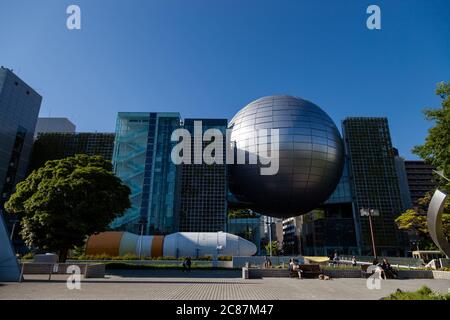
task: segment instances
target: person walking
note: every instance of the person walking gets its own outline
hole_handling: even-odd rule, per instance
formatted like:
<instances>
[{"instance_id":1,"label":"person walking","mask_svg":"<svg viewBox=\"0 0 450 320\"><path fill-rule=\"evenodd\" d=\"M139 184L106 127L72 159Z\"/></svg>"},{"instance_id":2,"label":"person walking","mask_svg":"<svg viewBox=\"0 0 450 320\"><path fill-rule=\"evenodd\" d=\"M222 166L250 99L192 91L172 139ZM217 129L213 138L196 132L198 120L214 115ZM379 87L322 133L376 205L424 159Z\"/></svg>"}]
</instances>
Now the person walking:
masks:
<instances>
[{"instance_id":1,"label":"person walking","mask_svg":"<svg viewBox=\"0 0 450 320\"><path fill-rule=\"evenodd\" d=\"M336 267L339 263L339 259L340 260L337 252L335 252L333 258L333 263Z\"/></svg>"},{"instance_id":2,"label":"person walking","mask_svg":"<svg viewBox=\"0 0 450 320\"><path fill-rule=\"evenodd\" d=\"M192 265L191 257L187 257L186 262L187 272L190 272L191 270L191 263Z\"/></svg>"},{"instance_id":3,"label":"person walking","mask_svg":"<svg viewBox=\"0 0 450 320\"><path fill-rule=\"evenodd\" d=\"M355 256L353 256L352 259L352 266L355 267L357 266L357 261Z\"/></svg>"}]
</instances>

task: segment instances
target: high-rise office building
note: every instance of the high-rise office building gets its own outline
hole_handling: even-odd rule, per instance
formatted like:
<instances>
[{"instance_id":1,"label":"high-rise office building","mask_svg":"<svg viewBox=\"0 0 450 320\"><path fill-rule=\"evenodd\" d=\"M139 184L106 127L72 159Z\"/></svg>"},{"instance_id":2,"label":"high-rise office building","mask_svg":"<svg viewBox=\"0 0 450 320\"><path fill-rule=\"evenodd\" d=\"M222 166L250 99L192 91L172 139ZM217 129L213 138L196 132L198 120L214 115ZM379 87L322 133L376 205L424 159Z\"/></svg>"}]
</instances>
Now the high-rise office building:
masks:
<instances>
[{"instance_id":1,"label":"high-rise office building","mask_svg":"<svg viewBox=\"0 0 450 320\"><path fill-rule=\"evenodd\" d=\"M399 182L400 194L402 201L403 207L403 211L412 208L411 194L410 193L408 182L405 165L405 160L403 157L399 156L398 152L394 147L395 154L394 161L397 173L398 181Z\"/></svg>"},{"instance_id":2,"label":"high-rise office building","mask_svg":"<svg viewBox=\"0 0 450 320\"><path fill-rule=\"evenodd\" d=\"M225 151L227 119L185 119L184 126L191 134L191 154L194 154L194 124L197 123L202 129L201 134L210 129L216 129L220 131L223 137L222 144L222 163L206 164L203 160L201 164L185 164L181 165L181 195L180 218L180 231L189 232L209 232L226 231L227 221L227 167L225 159ZM202 152L209 143L201 140L197 142L202 144Z\"/></svg>"},{"instance_id":3,"label":"high-rise office building","mask_svg":"<svg viewBox=\"0 0 450 320\"><path fill-rule=\"evenodd\" d=\"M33 137L42 99L40 95L10 70L1 66L0 71L0 209L2 209L4 203L9 197L14 190L16 183L24 179L27 171L33 142Z\"/></svg>"},{"instance_id":4,"label":"high-rise office building","mask_svg":"<svg viewBox=\"0 0 450 320\"><path fill-rule=\"evenodd\" d=\"M433 174L433 170L437 170L433 165L428 164L424 161L416 160L405 160L404 163L411 201L412 205L416 206L419 199L423 197L429 192L434 192L437 186Z\"/></svg>"},{"instance_id":5,"label":"high-rise office building","mask_svg":"<svg viewBox=\"0 0 450 320\"><path fill-rule=\"evenodd\" d=\"M76 127L69 119L60 117L39 117L36 125L35 136L41 133L75 133Z\"/></svg>"},{"instance_id":6,"label":"high-rise office building","mask_svg":"<svg viewBox=\"0 0 450 320\"><path fill-rule=\"evenodd\" d=\"M379 216L373 216L373 222L375 244L380 255L403 255L408 246L407 239L405 233L399 230L394 221L403 211L403 207L394 159L395 151L392 145L387 118L368 118L350 117L343 120L343 130L345 146L349 164L350 182L354 199L357 239L362 254L371 254L372 243L368 217L362 216L358 213L361 209L375 209Z\"/></svg>"},{"instance_id":7,"label":"high-rise office building","mask_svg":"<svg viewBox=\"0 0 450 320\"><path fill-rule=\"evenodd\" d=\"M31 165L31 169L37 169L45 164L46 161L51 160L61 159L78 154L86 154L91 156L98 155L102 156L106 160L112 161L115 133L65 133L49 132L47 133L39 133L34 143Z\"/></svg>"},{"instance_id":8,"label":"high-rise office building","mask_svg":"<svg viewBox=\"0 0 450 320\"><path fill-rule=\"evenodd\" d=\"M131 112L127 113L118 113L116 128L116 133L113 160L115 174L122 179L124 183L130 187L131 191L130 199L132 206L123 216L114 220L110 225L113 229L130 231L135 233L156 234L167 234L178 231L179 197L179 178L178 169L171 159L171 152L176 143L171 141L172 132L180 126L180 113Z\"/></svg>"},{"instance_id":9,"label":"high-rise office building","mask_svg":"<svg viewBox=\"0 0 450 320\"><path fill-rule=\"evenodd\" d=\"M302 231L306 224L303 221L303 216L294 217L283 219L282 223L283 237L283 247L285 255L295 255L303 253L301 246L302 242L301 239L302 235Z\"/></svg>"},{"instance_id":10,"label":"high-rise office building","mask_svg":"<svg viewBox=\"0 0 450 320\"><path fill-rule=\"evenodd\" d=\"M0 69L0 215L3 211L4 203L9 199L10 195L14 192L16 184L25 178L28 169L32 148L34 132L40 108L42 97L9 69L2 67ZM5 213L4 219L6 224L8 235L19 228L14 228L18 221L17 215L10 215ZM23 247L23 241L13 235L13 242L16 247Z\"/></svg>"}]
</instances>

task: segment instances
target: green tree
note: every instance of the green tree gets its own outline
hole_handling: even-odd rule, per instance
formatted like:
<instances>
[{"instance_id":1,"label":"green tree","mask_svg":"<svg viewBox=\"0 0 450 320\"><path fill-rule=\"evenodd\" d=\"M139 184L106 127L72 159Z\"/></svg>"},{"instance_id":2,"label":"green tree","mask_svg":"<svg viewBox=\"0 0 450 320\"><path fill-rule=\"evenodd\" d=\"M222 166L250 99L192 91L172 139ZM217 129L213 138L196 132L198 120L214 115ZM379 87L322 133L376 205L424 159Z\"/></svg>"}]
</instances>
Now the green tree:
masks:
<instances>
[{"instance_id":1,"label":"green tree","mask_svg":"<svg viewBox=\"0 0 450 320\"><path fill-rule=\"evenodd\" d=\"M278 242L277 241L274 241L267 243L265 247L266 253L266 254L270 254L270 249L272 246L272 255L276 255L275 256L279 254Z\"/></svg>"},{"instance_id":2,"label":"green tree","mask_svg":"<svg viewBox=\"0 0 450 320\"><path fill-rule=\"evenodd\" d=\"M429 109L424 110L426 119L434 122L434 126L428 130L428 134L423 145L414 147L413 151L427 162L435 166L438 170L442 170L447 178L450 174L450 83L441 82L437 85L436 94L442 99L441 108ZM433 245L428 232L426 214L431 197L432 190L420 200L417 208L408 210L400 215L396 220L396 225L401 229L416 234L426 245L431 246ZM450 234L450 218L449 201L447 201L444 211L443 218L443 224L444 232L449 238ZM440 188L446 191L450 191L450 183L443 179L437 180Z\"/></svg>"},{"instance_id":3,"label":"green tree","mask_svg":"<svg viewBox=\"0 0 450 320\"><path fill-rule=\"evenodd\" d=\"M256 213L250 209L229 209L228 212L228 217L231 219L236 219L243 218L241 219L248 218L254 218L259 216Z\"/></svg>"},{"instance_id":4,"label":"green tree","mask_svg":"<svg viewBox=\"0 0 450 320\"><path fill-rule=\"evenodd\" d=\"M443 82L438 84L436 94L442 98L442 108L430 109L423 110L426 118L426 119L434 122L434 126L430 128L424 144L420 146L416 146L412 151L429 163L435 166L438 170L442 170L445 176L450 177L450 83L445 83ZM442 178L439 182L441 188L449 190L450 184Z\"/></svg>"},{"instance_id":5,"label":"green tree","mask_svg":"<svg viewBox=\"0 0 450 320\"><path fill-rule=\"evenodd\" d=\"M47 161L44 166L34 171L23 181L18 184L15 192L4 206L9 213L20 215L21 221L21 234L27 245L50 251L58 252L61 262L66 260L68 250L83 244L87 236L99 232L105 231L112 220L122 215L130 206L129 196L130 190L121 180L112 173L112 164L99 156L76 155L76 156L58 160Z\"/></svg>"},{"instance_id":6,"label":"green tree","mask_svg":"<svg viewBox=\"0 0 450 320\"><path fill-rule=\"evenodd\" d=\"M398 217L395 221L399 229L404 230L408 232L413 233L418 236L423 244L428 247L432 247L433 244L429 236L427 222L427 211L429 203L431 200L431 193L428 193L422 198L418 202L418 206L414 209L410 209L405 212ZM450 203L447 202L444 209L443 219L442 221L444 234L448 237L450 237Z\"/></svg>"}]
</instances>

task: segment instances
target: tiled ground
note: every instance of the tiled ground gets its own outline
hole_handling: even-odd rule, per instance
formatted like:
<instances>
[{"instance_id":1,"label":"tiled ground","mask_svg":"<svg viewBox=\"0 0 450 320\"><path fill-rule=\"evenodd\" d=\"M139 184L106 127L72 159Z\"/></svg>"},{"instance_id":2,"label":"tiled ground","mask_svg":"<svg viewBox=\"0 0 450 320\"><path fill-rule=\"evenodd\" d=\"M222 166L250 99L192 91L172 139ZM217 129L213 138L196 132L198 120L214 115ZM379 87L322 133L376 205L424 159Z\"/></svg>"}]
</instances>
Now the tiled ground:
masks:
<instances>
[{"instance_id":1,"label":"tiled ground","mask_svg":"<svg viewBox=\"0 0 450 320\"><path fill-rule=\"evenodd\" d=\"M20 283L0 283L0 299L145 299L180 300L188 299L203 300L226 299L270 300L281 299L298 299L302 300L315 299L378 299L393 292L398 288L405 290L415 290L424 284L442 293L448 292L450 285L450 280L391 280L383 281L380 290L367 290L366 279L337 279L326 281L307 279L302 280L285 278L272 278L249 280L240 279L240 272L226 271L194 271L188 274L177 271L118 271L110 274L104 279L90 279L82 280L81 290L68 290L66 286L66 275L54 275L51 282L45 281L46 276L26 276L27 281Z\"/></svg>"}]
</instances>

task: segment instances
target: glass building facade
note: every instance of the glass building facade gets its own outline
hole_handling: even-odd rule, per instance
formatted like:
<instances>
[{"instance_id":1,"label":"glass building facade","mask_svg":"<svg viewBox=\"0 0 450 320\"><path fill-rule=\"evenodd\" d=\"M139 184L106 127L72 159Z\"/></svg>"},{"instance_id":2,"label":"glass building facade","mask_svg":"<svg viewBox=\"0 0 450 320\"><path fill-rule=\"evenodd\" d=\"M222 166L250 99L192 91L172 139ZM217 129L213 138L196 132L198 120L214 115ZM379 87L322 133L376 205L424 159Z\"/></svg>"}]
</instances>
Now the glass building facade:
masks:
<instances>
[{"instance_id":1,"label":"glass building facade","mask_svg":"<svg viewBox=\"0 0 450 320\"><path fill-rule=\"evenodd\" d=\"M246 218L245 217L233 218L228 218L228 232L235 235L239 236L254 243L257 247L257 255L261 254L261 220L259 216L250 217Z\"/></svg>"},{"instance_id":2,"label":"glass building facade","mask_svg":"<svg viewBox=\"0 0 450 320\"><path fill-rule=\"evenodd\" d=\"M354 207L348 167L348 159L346 159L342 176L338 185L333 193L330 197L323 205L304 216L298 217L302 220L301 227L301 252L306 255L324 255L331 256L336 250L340 254L359 254L358 240L358 227L356 217L356 211Z\"/></svg>"},{"instance_id":3,"label":"glass building facade","mask_svg":"<svg viewBox=\"0 0 450 320\"><path fill-rule=\"evenodd\" d=\"M31 169L36 169L44 165L47 160L61 159L78 154L86 154L91 156L98 155L102 156L106 160L111 161L114 147L115 133L69 133L49 132L47 133L39 133L34 143L31 164Z\"/></svg>"},{"instance_id":4,"label":"glass building facade","mask_svg":"<svg viewBox=\"0 0 450 320\"><path fill-rule=\"evenodd\" d=\"M24 179L26 175L32 150L33 138L35 128L40 108L42 97L34 90L7 68L1 67L0 70L0 209L2 209L4 204L8 199L14 190L16 183Z\"/></svg>"},{"instance_id":5,"label":"glass building facade","mask_svg":"<svg viewBox=\"0 0 450 320\"><path fill-rule=\"evenodd\" d=\"M16 184L26 177L27 172L32 149L33 137L38 116L42 99L39 94L7 68L1 67L0 70L0 212L4 212L4 204L9 198L14 191ZM18 228L13 227L18 223L18 219L16 215L10 215L5 213L4 217L9 238L11 230L15 230L13 237L13 243L17 251L23 253L25 249L23 242L17 235Z\"/></svg>"},{"instance_id":6,"label":"glass building facade","mask_svg":"<svg viewBox=\"0 0 450 320\"><path fill-rule=\"evenodd\" d=\"M429 192L433 192L437 188L437 184L434 175L433 170L437 170L433 165L428 164L424 161L416 160L408 160L403 162L404 163L407 180L408 187L410 195L410 200L413 206L418 206L418 200L425 196Z\"/></svg>"},{"instance_id":7,"label":"glass building facade","mask_svg":"<svg viewBox=\"0 0 450 320\"><path fill-rule=\"evenodd\" d=\"M344 119L343 126L344 140L349 167L350 183L354 197L354 203L355 215L359 245L363 255L372 254L371 248L372 244L368 218L360 216L359 211L363 208L377 209L380 215L373 218L374 236L379 255L389 256L403 255L408 247L407 235L398 229L394 221L402 212L403 206L395 162L395 151L392 145L387 118L370 118L352 117Z\"/></svg>"},{"instance_id":8,"label":"glass building facade","mask_svg":"<svg viewBox=\"0 0 450 320\"><path fill-rule=\"evenodd\" d=\"M202 134L207 130L212 129L216 129L220 131L223 137L222 144L222 163L208 164L204 163L200 164L181 164L181 196L180 219L180 231L185 232L209 232L226 231L227 221L227 167L225 159L225 141L227 125L227 119L185 119L184 126L191 134L191 153L193 156L194 148L194 122L201 123L202 129ZM201 141L202 151L210 142Z\"/></svg>"},{"instance_id":9,"label":"glass building facade","mask_svg":"<svg viewBox=\"0 0 450 320\"><path fill-rule=\"evenodd\" d=\"M178 231L179 227L179 205L178 192L179 178L178 169L171 159L171 152L176 143L171 141L171 135L174 130L180 127L180 114L176 113L130 112L132 113L118 113L113 159L114 171L131 190L130 198L132 206L122 217L115 219L109 226L114 229L147 234L166 234Z\"/></svg>"}]
</instances>

